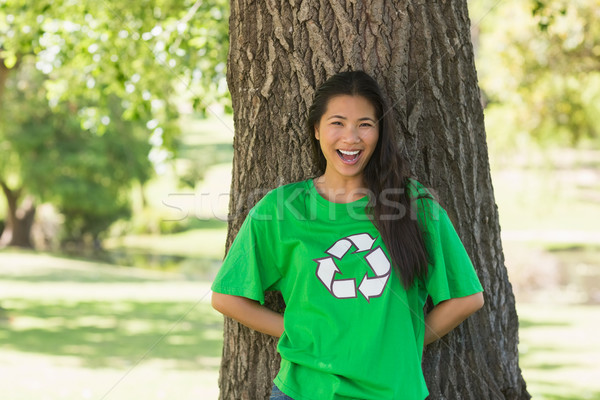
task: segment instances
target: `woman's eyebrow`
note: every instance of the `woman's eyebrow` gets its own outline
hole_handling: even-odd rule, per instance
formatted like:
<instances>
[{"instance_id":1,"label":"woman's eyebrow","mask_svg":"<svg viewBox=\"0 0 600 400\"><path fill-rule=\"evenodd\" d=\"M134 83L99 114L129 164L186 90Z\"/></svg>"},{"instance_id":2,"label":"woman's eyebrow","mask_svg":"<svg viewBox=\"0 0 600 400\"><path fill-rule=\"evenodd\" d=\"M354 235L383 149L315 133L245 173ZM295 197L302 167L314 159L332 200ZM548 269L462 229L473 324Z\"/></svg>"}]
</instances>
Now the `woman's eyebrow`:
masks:
<instances>
[{"instance_id":1,"label":"woman's eyebrow","mask_svg":"<svg viewBox=\"0 0 600 400\"><path fill-rule=\"evenodd\" d=\"M335 118L337 118L345 120L347 119L347 117L340 115L333 115L329 117L328 116L327 120ZM363 117L358 119L359 121L368 120L374 122L376 121L372 118L368 117Z\"/></svg>"},{"instance_id":2,"label":"woman's eyebrow","mask_svg":"<svg viewBox=\"0 0 600 400\"><path fill-rule=\"evenodd\" d=\"M373 122L377 122L372 118L368 117L363 117L359 119L359 121L368 120Z\"/></svg>"}]
</instances>

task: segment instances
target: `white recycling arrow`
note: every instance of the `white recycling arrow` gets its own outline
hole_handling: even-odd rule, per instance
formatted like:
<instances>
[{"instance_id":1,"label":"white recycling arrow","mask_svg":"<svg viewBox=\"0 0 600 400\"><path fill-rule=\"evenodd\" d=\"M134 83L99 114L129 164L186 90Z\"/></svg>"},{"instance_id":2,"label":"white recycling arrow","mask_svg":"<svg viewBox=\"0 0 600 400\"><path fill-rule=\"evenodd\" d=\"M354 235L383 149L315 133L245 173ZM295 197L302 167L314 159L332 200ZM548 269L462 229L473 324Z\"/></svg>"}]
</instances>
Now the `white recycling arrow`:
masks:
<instances>
[{"instance_id":1,"label":"white recycling arrow","mask_svg":"<svg viewBox=\"0 0 600 400\"><path fill-rule=\"evenodd\" d=\"M379 277L369 278L366 272L360 284L358 289L368 302L373 297L378 297L382 294L390 274L383 277Z\"/></svg>"},{"instance_id":2,"label":"white recycling arrow","mask_svg":"<svg viewBox=\"0 0 600 400\"><path fill-rule=\"evenodd\" d=\"M334 262L332 258L328 257L326 258L314 260L320 265L318 265L316 273L321 282L331 291L332 287L333 280L336 273L341 272L337 266Z\"/></svg>"},{"instance_id":3,"label":"white recycling arrow","mask_svg":"<svg viewBox=\"0 0 600 400\"><path fill-rule=\"evenodd\" d=\"M372 237L366 233L362 233L349 236L338 240L338 241L325 252L339 259L343 258L353 244L356 248L356 253L370 250L374 243L376 239Z\"/></svg>"},{"instance_id":4,"label":"white recycling arrow","mask_svg":"<svg viewBox=\"0 0 600 400\"><path fill-rule=\"evenodd\" d=\"M334 243L334 245L329 248L326 252L328 254L339 259L341 259L347 252L351 247L352 246L352 242L344 238L343 238Z\"/></svg>"},{"instance_id":5,"label":"white recycling arrow","mask_svg":"<svg viewBox=\"0 0 600 400\"><path fill-rule=\"evenodd\" d=\"M382 276L388 274L391 270L391 264L380 245L372 251L368 254L365 257L371 268L377 276Z\"/></svg>"},{"instance_id":6,"label":"white recycling arrow","mask_svg":"<svg viewBox=\"0 0 600 400\"><path fill-rule=\"evenodd\" d=\"M390 276L391 268L391 264L380 246L365 256L365 258L376 276L369 278L366 272L360 284L358 289L368 302L373 297L377 297L381 295Z\"/></svg>"},{"instance_id":7,"label":"white recycling arrow","mask_svg":"<svg viewBox=\"0 0 600 400\"><path fill-rule=\"evenodd\" d=\"M333 282L332 293L335 297L342 299L351 298L357 298L356 289L356 284L355 279L346 279L344 280L336 280Z\"/></svg>"},{"instance_id":8,"label":"white recycling arrow","mask_svg":"<svg viewBox=\"0 0 600 400\"><path fill-rule=\"evenodd\" d=\"M318 265L316 273L318 278L335 297L340 298L352 298L357 297L356 290L356 284L355 279L350 279L334 280L336 273L341 273L339 269L331 257L327 257L329 258L317 259Z\"/></svg>"},{"instance_id":9,"label":"white recycling arrow","mask_svg":"<svg viewBox=\"0 0 600 400\"><path fill-rule=\"evenodd\" d=\"M354 244L357 249L356 252L360 252L367 251L371 249L376 239L372 237L366 233L358 234L349 236L346 238Z\"/></svg>"},{"instance_id":10,"label":"white recycling arrow","mask_svg":"<svg viewBox=\"0 0 600 400\"><path fill-rule=\"evenodd\" d=\"M355 253L369 251L377 240L366 233L361 233L342 238L335 242L326 252L330 257L315 259L318 264L316 272L317 277L332 294L338 299L357 298L356 279L335 279L336 274L341 272L335 263L334 258L340 259L344 257L353 245L356 249ZM382 248L378 246L364 257L376 276L370 278L366 273L357 289L369 302L371 297L377 297L382 294L391 273L391 264Z\"/></svg>"}]
</instances>

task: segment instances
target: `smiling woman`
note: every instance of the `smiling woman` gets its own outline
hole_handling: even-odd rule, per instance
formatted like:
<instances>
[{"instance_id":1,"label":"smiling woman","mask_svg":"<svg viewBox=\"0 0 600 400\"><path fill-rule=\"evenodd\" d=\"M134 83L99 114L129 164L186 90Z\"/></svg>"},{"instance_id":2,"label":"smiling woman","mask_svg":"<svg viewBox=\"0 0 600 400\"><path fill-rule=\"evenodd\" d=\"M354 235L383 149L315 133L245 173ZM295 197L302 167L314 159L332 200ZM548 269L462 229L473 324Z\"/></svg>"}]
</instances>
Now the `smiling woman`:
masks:
<instances>
[{"instance_id":1,"label":"smiling woman","mask_svg":"<svg viewBox=\"0 0 600 400\"><path fill-rule=\"evenodd\" d=\"M238 233L212 286L212 304L215 309L253 329L279 338L277 349L281 356L280 370L274 381L271 399L324 399L345 398L423 400L428 394L421 366L423 347L446 334L483 305L482 288L469 258L445 212L422 185L410 177L408 164L396 147L394 125L385 100L375 80L362 71L337 73L316 90L307 121L307 132L311 139L319 172L315 178L282 186L268 193L250 212ZM280 290L286 303L284 315L265 307L265 291ZM435 306L425 318L423 310L428 295Z\"/></svg>"}]
</instances>

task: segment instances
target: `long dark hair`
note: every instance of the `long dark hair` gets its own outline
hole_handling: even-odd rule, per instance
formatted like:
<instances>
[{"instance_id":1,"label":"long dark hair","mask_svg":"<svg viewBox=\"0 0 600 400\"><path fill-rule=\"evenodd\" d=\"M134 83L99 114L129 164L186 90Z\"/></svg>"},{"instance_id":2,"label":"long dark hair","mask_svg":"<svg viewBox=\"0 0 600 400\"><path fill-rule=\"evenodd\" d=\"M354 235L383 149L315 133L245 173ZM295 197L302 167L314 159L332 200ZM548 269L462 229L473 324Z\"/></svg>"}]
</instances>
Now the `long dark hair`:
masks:
<instances>
[{"instance_id":1,"label":"long dark hair","mask_svg":"<svg viewBox=\"0 0 600 400\"><path fill-rule=\"evenodd\" d=\"M320 174L324 172L326 167L326 160L320 149L319 142L315 136L315 127L325 112L329 101L333 97L341 95L361 96L373 105L379 125L379 138L374 151L364 170L364 178L371 195L367 211L373 223L380 233L392 259L392 263L401 277L402 284L408 289L418 277L425 277L427 273L428 258L424 241L414 209L416 198L411 198L409 191L410 173L408 162L402 155L398 148L394 123L388 104L375 80L364 71L350 71L339 73L331 77L316 90L307 120L307 130L312 143L313 156Z\"/></svg>"}]
</instances>

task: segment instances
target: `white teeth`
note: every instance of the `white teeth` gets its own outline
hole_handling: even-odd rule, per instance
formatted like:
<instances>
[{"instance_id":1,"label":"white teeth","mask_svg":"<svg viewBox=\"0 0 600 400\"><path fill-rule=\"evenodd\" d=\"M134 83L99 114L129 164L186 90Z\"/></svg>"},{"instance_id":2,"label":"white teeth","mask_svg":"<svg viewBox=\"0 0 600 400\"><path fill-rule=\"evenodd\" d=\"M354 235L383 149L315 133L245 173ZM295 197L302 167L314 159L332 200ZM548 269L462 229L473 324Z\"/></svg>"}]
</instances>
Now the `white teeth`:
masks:
<instances>
[{"instance_id":1,"label":"white teeth","mask_svg":"<svg viewBox=\"0 0 600 400\"><path fill-rule=\"evenodd\" d=\"M353 151L349 151L339 150L342 154L347 155L356 155L360 152L359 150Z\"/></svg>"}]
</instances>

